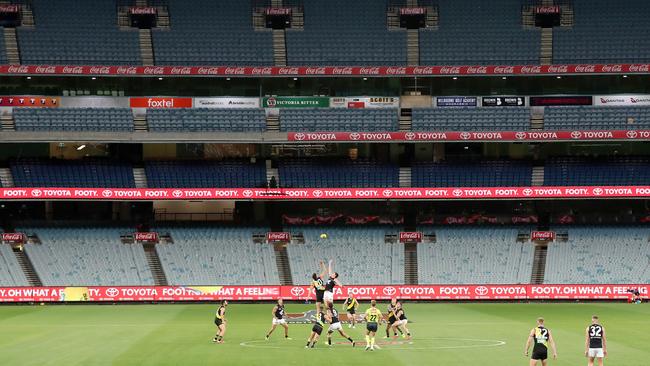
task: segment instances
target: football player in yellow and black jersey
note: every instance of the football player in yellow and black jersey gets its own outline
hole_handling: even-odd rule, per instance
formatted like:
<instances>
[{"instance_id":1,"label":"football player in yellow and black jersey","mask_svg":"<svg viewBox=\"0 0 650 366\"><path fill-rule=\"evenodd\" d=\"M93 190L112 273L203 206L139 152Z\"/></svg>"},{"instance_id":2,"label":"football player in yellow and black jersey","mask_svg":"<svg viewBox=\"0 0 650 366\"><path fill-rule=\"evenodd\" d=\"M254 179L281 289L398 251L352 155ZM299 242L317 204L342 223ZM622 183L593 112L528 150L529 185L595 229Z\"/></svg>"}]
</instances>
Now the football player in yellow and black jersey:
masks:
<instances>
[{"instance_id":1,"label":"football player in yellow and black jersey","mask_svg":"<svg viewBox=\"0 0 650 366\"><path fill-rule=\"evenodd\" d=\"M348 327L351 328L355 328L356 320L355 316L356 312L357 307L358 308L359 304L357 300L357 299L352 296L351 296L347 298L343 304L343 308L347 313L349 323Z\"/></svg>"},{"instance_id":2,"label":"football player in yellow and black jersey","mask_svg":"<svg viewBox=\"0 0 650 366\"><path fill-rule=\"evenodd\" d=\"M327 273L327 269L323 261L320 261L320 266L321 272L319 276L315 273L312 274L312 278L311 285L314 289L316 296L316 310L317 314L322 312L322 308L321 307L323 303L323 298L325 290L325 284L323 279Z\"/></svg>"},{"instance_id":3,"label":"football player in yellow and black jersey","mask_svg":"<svg viewBox=\"0 0 650 366\"><path fill-rule=\"evenodd\" d=\"M284 319L285 315L285 311L283 301L283 299L278 299L276 304L272 310L272 327L266 335L265 339L268 340L270 336L273 332L276 329L277 325L281 325L284 329L285 339L290 340L292 339L288 337L288 326L286 320Z\"/></svg>"},{"instance_id":4,"label":"football player in yellow and black jersey","mask_svg":"<svg viewBox=\"0 0 650 366\"><path fill-rule=\"evenodd\" d=\"M596 359L598 360L598 365L603 366L605 357L607 356L605 332L604 327L599 322L598 316L594 315L592 318L592 324L589 325L586 330L585 351L585 356L588 357L588 366L593 366Z\"/></svg>"},{"instance_id":5,"label":"football player in yellow and black jersey","mask_svg":"<svg viewBox=\"0 0 650 366\"><path fill-rule=\"evenodd\" d=\"M397 335L397 333L393 327L393 326L398 320L395 315L397 308L396 310L397 304L397 299L393 298L392 297L390 304L388 305L387 312L388 319L386 325L386 334L385 338L387 339L390 338L390 331L392 327L393 329L395 338ZM398 327L396 329L402 334L403 334L402 330Z\"/></svg>"},{"instance_id":6,"label":"football player in yellow and black jersey","mask_svg":"<svg viewBox=\"0 0 650 366\"><path fill-rule=\"evenodd\" d=\"M226 332L226 324L227 322L225 317L226 309L227 305L228 307L228 302L225 300L223 300L215 315L215 319L214 322L218 329L216 334L212 341L216 343L223 343L223 339Z\"/></svg>"},{"instance_id":7,"label":"football player in yellow and black jersey","mask_svg":"<svg viewBox=\"0 0 650 366\"><path fill-rule=\"evenodd\" d=\"M380 310L376 306L376 301L372 299L370 308L366 310L365 314L364 319L367 323L366 328L366 346L365 350L374 351L375 347L380 348L375 345L375 337L378 327L379 323L383 322L383 316Z\"/></svg>"},{"instance_id":8,"label":"football player in yellow and black jersey","mask_svg":"<svg viewBox=\"0 0 650 366\"><path fill-rule=\"evenodd\" d=\"M398 301L396 307L395 318L397 319L392 326L395 333L395 329L399 329L403 337L408 339L412 338L410 332L407 326L408 322L402 303Z\"/></svg>"},{"instance_id":9,"label":"football player in yellow and black jersey","mask_svg":"<svg viewBox=\"0 0 650 366\"><path fill-rule=\"evenodd\" d=\"M328 315L323 313L317 313L315 318L310 336L305 347L306 348L313 348L318 340L323 330L324 325L331 321Z\"/></svg>"},{"instance_id":10,"label":"football player in yellow and black jersey","mask_svg":"<svg viewBox=\"0 0 650 366\"><path fill-rule=\"evenodd\" d=\"M525 355L528 356L529 350L532 342L533 346L532 355L530 361L530 366L536 366L538 361L542 362L542 366L547 366L548 350L549 343L553 352L553 358L557 359L557 352L554 340L549 329L544 326L544 319L540 317L537 320L537 326L531 330L526 344Z\"/></svg>"}]
</instances>

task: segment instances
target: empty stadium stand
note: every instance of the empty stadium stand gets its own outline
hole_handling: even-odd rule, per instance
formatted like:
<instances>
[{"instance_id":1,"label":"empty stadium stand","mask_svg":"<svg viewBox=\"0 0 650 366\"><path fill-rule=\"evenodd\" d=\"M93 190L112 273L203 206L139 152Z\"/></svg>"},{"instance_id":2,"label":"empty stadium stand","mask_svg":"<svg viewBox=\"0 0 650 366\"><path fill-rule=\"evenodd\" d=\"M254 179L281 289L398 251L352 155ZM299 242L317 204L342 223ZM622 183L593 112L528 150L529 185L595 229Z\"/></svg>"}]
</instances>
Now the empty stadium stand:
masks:
<instances>
[{"instance_id":1,"label":"empty stadium stand","mask_svg":"<svg viewBox=\"0 0 650 366\"><path fill-rule=\"evenodd\" d=\"M266 187L266 171L263 161L252 163L240 160L224 161L214 161L205 160L201 161L155 161L147 162L145 169L149 188L202 188L221 187L225 188L248 187Z\"/></svg>"},{"instance_id":2,"label":"empty stadium stand","mask_svg":"<svg viewBox=\"0 0 650 366\"><path fill-rule=\"evenodd\" d=\"M646 185L650 184L650 160L642 157L615 157L593 158L569 157L560 157L547 160L545 167L544 182L546 186L587 185Z\"/></svg>"},{"instance_id":3,"label":"empty stadium stand","mask_svg":"<svg viewBox=\"0 0 650 366\"><path fill-rule=\"evenodd\" d=\"M64 161L50 160L35 160L22 159L10 163L15 187L99 187L122 188L131 188L135 187L132 167L129 164L111 161L97 160Z\"/></svg>"},{"instance_id":4,"label":"empty stadium stand","mask_svg":"<svg viewBox=\"0 0 650 366\"><path fill-rule=\"evenodd\" d=\"M280 127L282 131L298 131L309 132L322 131L357 131L374 132L398 131L398 112L394 109L341 109L308 108L304 109L285 109L280 112Z\"/></svg>"},{"instance_id":5,"label":"empty stadium stand","mask_svg":"<svg viewBox=\"0 0 650 366\"><path fill-rule=\"evenodd\" d=\"M250 0L222 0L218 1L206 0L169 0L169 9L171 25L169 29L153 29L153 46L156 65L231 65L246 66L273 65L272 35L270 31L254 31L252 23L252 9Z\"/></svg>"},{"instance_id":6,"label":"empty stadium stand","mask_svg":"<svg viewBox=\"0 0 650 366\"><path fill-rule=\"evenodd\" d=\"M356 160L340 159L321 160L317 159L287 159L280 162L278 167L281 186L286 187L310 187L317 188L329 187L333 188L340 187L350 188L355 187L397 187L399 183L399 170L396 165L363 159Z\"/></svg>"},{"instance_id":7,"label":"empty stadium stand","mask_svg":"<svg viewBox=\"0 0 650 366\"><path fill-rule=\"evenodd\" d=\"M439 108L414 108L412 118L412 130L418 131L525 131L530 129L530 109L526 107L503 107L485 108L441 107Z\"/></svg>"},{"instance_id":8,"label":"empty stadium stand","mask_svg":"<svg viewBox=\"0 0 650 366\"><path fill-rule=\"evenodd\" d=\"M137 30L119 30L117 22L117 4L115 0L90 1L68 0L32 0L32 7L35 19L35 27L26 28L22 27L18 28L18 41L23 64L78 65L141 65Z\"/></svg>"},{"instance_id":9,"label":"empty stadium stand","mask_svg":"<svg viewBox=\"0 0 650 366\"><path fill-rule=\"evenodd\" d=\"M589 226L585 227L568 227L568 242L558 242L549 244L548 250L545 283L553 284L572 283L601 283L605 284L616 283L650 283L650 255L648 249L650 233L650 227L618 227Z\"/></svg>"},{"instance_id":10,"label":"empty stadium stand","mask_svg":"<svg viewBox=\"0 0 650 366\"><path fill-rule=\"evenodd\" d=\"M131 110L126 108L15 108L13 112L16 131L64 131L75 132L79 131L106 132L130 132L134 131L133 115Z\"/></svg>"},{"instance_id":11,"label":"empty stadium stand","mask_svg":"<svg viewBox=\"0 0 650 366\"><path fill-rule=\"evenodd\" d=\"M16 258L10 246L5 244L0 244L0 286L29 286L29 283Z\"/></svg>"},{"instance_id":12,"label":"empty stadium stand","mask_svg":"<svg viewBox=\"0 0 650 366\"><path fill-rule=\"evenodd\" d=\"M526 283L530 282L533 259L533 244L516 242L519 229L513 227L509 228L495 227L476 227L457 229L435 227L436 243L418 243L418 273L419 283L440 284L509 284ZM426 228L422 230L429 233L434 228Z\"/></svg>"},{"instance_id":13,"label":"empty stadium stand","mask_svg":"<svg viewBox=\"0 0 650 366\"><path fill-rule=\"evenodd\" d=\"M340 273L340 281L344 284L404 284L404 247L400 243L395 244L385 243L385 235L389 233L396 234L400 229L388 227L340 227L316 228L294 227L290 231L294 233L301 232L305 239L305 244L291 244L287 246L293 280L295 284L305 285L310 283L312 273L321 271L318 266L320 260L334 259L334 270ZM324 240L319 238L322 232L327 232L328 238Z\"/></svg>"},{"instance_id":14,"label":"empty stadium stand","mask_svg":"<svg viewBox=\"0 0 650 366\"><path fill-rule=\"evenodd\" d=\"M650 40L646 36L650 31L650 26L647 21L650 16L650 11L645 0L630 0L623 5L604 0L571 0L574 12L574 25L569 28L554 28L554 53L553 62L561 64L580 64L633 63L650 61Z\"/></svg>"},{"instance_id":15,"label":"empty stadium stand","mask_svg":"<svg viewBox=\"0 0 650 366\"><path fill-rule=\"evenodd\" d=\"M438 30L420 29L420 65L488 65L539 64L540 48L540 32L538 28L525 29L522 25L521 0L509 0L490 2L478 2L471 0L439 0L438 4L439 8L439 26Z\"/></svg>"},{"instance_id":16,"label":"empty stadium stand","mask_svg":"<svg viewBox=\"0 0 650 366\"><path fill-rule=\"evenodd\" d=\"M490 160L477 162L450 161L436 162L414 162L411 169L411 186L416 187L491 187L514 186L531 186L532 168L531 163L506 160Z\"/></svg>"},{"instance_id":17,"label":"empty stadium stand","mask_svg":"<svg viewBox=\"0 0 650 366\"><path fill-rule=\"evenodd\" d=\"M4 39L4 37L0 37L0 64L7 64L9 63L6 49L6 45Z\"/></svg>"},{"instance_id":18,"label":"empty stadium stand","mask_svg":"<svg viewBox=\"0 0 650 366\"><path fill-rule=\"evenodd\" d=\"M21 230L37 233L42 244L26 245L25 250L44 285L49 286L88 285L153 285L154 282L146 261L143 246L136 244L123 244L120 239L120 234L130 232L127 228L90 228L84 227L54 228L33 227Z\"/></svg>"},{"instance_id":19,"label":"empty stadium stand","mask_svg":"<svg viewBox=\"0 0 650 366\"><path fill-rule=\"evenodd\" d=\"M372 65L381 66L406 65L407 60L406 45L406 32L402 30L389 31L387 26L386 3L369 0L346 1L340 0L321 1L317 0L304 0L304 8L305 20L304 29L288 29L286 33L287 53L287 60L289 65Z\"/></svg>"},{"instance_id":20,"label":"empty stadium stand","mask_svg":"<svg viewBox=\"0 0 650 366\"><path fill-rule=\"evenodd\" d=\"M149 130L153 132L263 132L266 128L266 124L265 113L263 109L222 109L200 108L191 109L154 109L148 110L147 117Z\"/></svg>"},{"instance_id":21,"label":"empty stadium stand","mask_svg":"<svg viewBox=\"0 0 650 366\"><path fill-rule=\"evenodd\" d=\"M606 107L584 106L568 106L566 107L545 107L544 116L544 128L548 130L554 130L581 129L585 130L592 129L643 129L650 128L650 108L646 107Z\"/></svg>"},{"instance_id":22,"label":"empty stadium stand","mask_svg":"<svg viewBox=\"0 0 650 366\"><path fill-rule=\"evenodd\" d=\"M174 243L157 245L156 249L170 285L266 285L279 284L279 278L272 245L264 243L253 243L253 233L264 229L246 228L231 228L223 227L219 228L193 229L187 228L162 228L158 230L169 232L174 239Z\"/></svg>"}]
</instances>

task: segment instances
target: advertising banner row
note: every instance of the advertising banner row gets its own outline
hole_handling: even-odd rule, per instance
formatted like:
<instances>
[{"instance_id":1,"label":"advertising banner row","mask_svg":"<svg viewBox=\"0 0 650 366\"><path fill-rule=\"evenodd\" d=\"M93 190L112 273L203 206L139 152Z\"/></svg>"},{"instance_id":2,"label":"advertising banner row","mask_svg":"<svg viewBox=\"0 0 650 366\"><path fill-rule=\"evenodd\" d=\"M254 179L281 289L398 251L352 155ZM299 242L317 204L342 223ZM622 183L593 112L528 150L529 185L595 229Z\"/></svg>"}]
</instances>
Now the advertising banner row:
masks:
<instances>
[{"instance_id":1,"label":"advertising banner row","mask_svg":"<svg viewBox=\"0 0 650 366\"><path fill-rule=\"evenodd\" d=\"M388 141L407 142L456 141L584 141L607 140L645 140L650 139L650 130L574 130L572 131L515 131L447 132L289 132L287 136L288 141L316 141L320 142L343 141L377 141L384 142Z\"/></svg>"},{"instance_id":2,"label":"advertising banner row","mask_svg":"<svg viewBox=\"0 0 650 366\"><path fill-rule=\"evenodd\" d=\"M492 187L478 188L474 187L456 188L286 188L276 189L254 188L195 188L173 189L123 188L0 188L0 200L81 200L136 201L173 200L290 200L367 200L377 199L415 200L502 199L585 198L639 198L650 197L650 186L557 186L537 187Z\"/></svg>"},{"instance_id":3,"label":"advertising banner row","mask_svg":"<svg viewBox=\"0 0 650 366\"><path fill-rule=\"evenodd\" d=\"M130 286L110 287L91 286L87 287L0 287L0 302L68 302L89 301L98 302L161 301L263 301L281 298L288 300L314 300L315 296L310 286ZM638 290L643 298L647 298L650 285L630 284L620 285L393 285L354 285L335 288L334 299L342 301L349 296L353 296L360 300L387 300L393 298L408 300L586 300L626 300L630 298L630 290Z\"/></svg>"},{"instance_id":4,"label":"advertising banner row","mask_svg":"<svg viewBox=\"0 0 650 366\"><path fill-rule=\"evenodd\" d=\"M398 67L329 66L325 67L243 67L221 66L103 66L43 65L0 65L0 75L62 75L127 76L220 76L243 77L250 76L254 77L275 76L283 77L304 76L443 76L476 75L544 75L581 74L619 74L650 73L650 64L580 64L564 65L474 66L420 66Z\"/></svg>"}]
</instances>

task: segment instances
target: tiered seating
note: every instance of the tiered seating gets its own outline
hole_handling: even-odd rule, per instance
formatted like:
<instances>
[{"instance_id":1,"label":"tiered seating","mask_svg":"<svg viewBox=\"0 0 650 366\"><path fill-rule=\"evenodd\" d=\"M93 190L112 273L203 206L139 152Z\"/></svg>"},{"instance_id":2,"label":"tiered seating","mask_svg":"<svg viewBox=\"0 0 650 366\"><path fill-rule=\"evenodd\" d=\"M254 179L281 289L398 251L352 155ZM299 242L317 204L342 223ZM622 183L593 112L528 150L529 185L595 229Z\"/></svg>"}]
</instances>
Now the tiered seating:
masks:
<instances>
[{"instance_id":1,"label":"tiered seating","mask_svg":"<svg viewBox=\"0 0 650 366\"><path fill-rule=\"evenodd\" d=\"M4 40L4 37L0 37L0 64L8 64L7 54L6 53L6 48Z\"/></svg>"},{"instance_id":2,"label":"tiered seating","mask_svg":"<svg viewBox=\"0 0 650 366\"><path fill-rule=\"evenodd\" d=\"M515 186L531 186L532 167L529 163L505 160L470 162L448 161L435 163L431 162L413 162L411 173L411 183L413 187L492 187Z\"/></svg>"},{"instance_id":3,"label":"tiered seating","mask_svg":"<svg viewBox=\"0 0 650 366\"><path fill-rule=\"evenodd\" d=\"M18 27L18 42L20 46L22 64L94 65L137 65L141 64L138 36L137 30L119 30L117 22L117 5L115 0L94 1L72 0L31 0L35 18L35 28Z\"/></svg>"},{"instance_id":4,"label":"tiered seating","mask_svg":"<svg viewBox=\"0 0 650 366\"><path fill-rule=\"evenodd\" d=\"M0 286L29 286L29 283L16 258L10 246L5 244L0 244Z\"/></svg>"},{"instance_id":5,"label":"tiered seating","mask_svg":"<svg viewBox=\"0 0 650 366\"><path fill-rule=\"evenodd\" d=\"M160 65L235 65L240 66L273 65L272 38L270 31L254 31L252 23L252 8L250 0L169 0L169 6L171 29L153 30L154 51L156 63Z\"/></svg>"},{"instance_id":6,"label":"tiered seating","mask_svg":"<svg viewBox=\"0 0 650 366\"><path fill-rule=\"evenodd\" d=\"M82 131L105 132L129 132L133 131L133 116L130 109L112 108L72 108L68 109L60 108L15 108L13 113L15 121L15 127L17 131L68 131L75 132Z\"/></svg>"},{"instance_id":7,"label":"tiered seating","mask_svg":"<svg viewBox=\"0 0 650 366\"><path fill-rule=\"evenodd\" d=\"M650 253L648 249L648 239L650 235L650 227L599 227L577 227L568 229L568 242L562 242L550 243L548 251L545 279L545 283L553 284L560 283L595 283L614 284L618 283L635 284L650 283Z\"/></svg>"},{"instance_id":8,"label":"tiered seating","mask_svg":"<svg viewBox=\"0 0 650 366\"><path fill-rule=\"evenodd\" d=\"M416 131L523 131L530 129L530 109L526 107L505 107L483 108L441 107L439 108L417 108L413 109L412 121L412 129Z\"/></svg>"},{"instance_id":9,"label":"tiered seating","mask_svg":"<svg viewBox=\"0 0 650 366\"><path fill-rule=\"evenodd\" d=\"M472 0L439 0L439 29L433 30L420 29L420 65L479 65L538 64L540 53L540 34L538 29L524 29L522 25L521 0L507 0L478 3Z\"/></svg>"},{"instance_id":10,"label":"tiered seating","mask_svg":"<svg viewBox=\"0 0 650 366\"><path fill-rule=\"evenodd\" d=\"M583 106L573 106L569 107L545 107L544 118L544 128L548 130L595 129L645 129L650 128L650 108L646 107L605 107Z\"/></svg>"},{"instance_id":11,"label":"tiered seating","mask_svg":"<svg viewBox=\"0 0 650 366\"><path fill-rule=\"evenodd\" d=\"M333 228L291 228L292 232L302 232L305 239L305 244L292 244L287 246L288 255L294 284L306 285L310 283L312 272L320 273L319 262L334 259L334 270L340 274L340 281L344 284L404 284L404 245L385 243L384 236L388 233L397 234L399 230L388 227L365 227L361 228L351 227ZM328 234L328 239L319 239L320 234L324 232Z\"/></svg>"},{"instance_id":12,"label":"tiered seating","mask_svg":"<svg viewBox=\"0 0 650 366\"><path fill-rule=\"evenodd\" d=\"M259 109L220 109L198 108L196 109L154 109L148 110L147 118L150 131L155 132L263 132L266 128L265 110Z\"/></svg>"},{"instance_id":13,"label":"tiered seating","mask_svg":"<svg viewBox=\"0 0 650 366\"><path fill-rule=\"evenodd\" d=\"M405 65L407 60L406 53L406 34L403 30L389 31L387 27L385 2L378 3L372 0L359 0L355 1L335 0L324 1L314 0L304 0L305 23L304 30L295 30L289 29L286 36L287 46L287 57L289 65Z\"/></svg>"},{"instance_id":14,"label":"tiered seating","mask_svg":"<svg viewBox=\"0 0 650 366\"><path fill-rule=\"evenodd\" d=\"M370 160L344 160L330 159L324 160L294 159L280 161L279 168L280 184L284 187L324 187L333 188L338 187L343 188L362 187L397 187L399 183L399 168L393 164L382 163Z\"/></svg>"},{"instance_id":15,"label":"tiered seating","mask_svg":"<svg viewBox=\"0 0 650 366\"><path fill-rule=\"evenodd\" d=\"M585 185L646 185L650 184L650 159L639 157L610 157L594 159L590 159L577 157L561 157L549 159L546 164L544 181L546 186Z\"/></svg>"},{"instance_id":16,"label":"tiered seating","mask_svg":"<svg viewBox=\"0 0 650 366\"><path fill-rule=\"evenodd\" d=\"M435 228L436 238L436 243L418 243L418 278L420 284L506 284L529 283L531 276L534 250L532 244L516 242L519 229L494 227L487 228L476 227L459 229L445 228ZM432 232L434 228L425 228L423 232Z\"/></svg>"},{"instance_id":17,"label":"tiered seating","mask_svg":"<svg viewBox=\"0 0 650 366\"><path fill-rule=\"evenodd\" d=\"M301 131L305 132L309 131L313 132L318 131L353 131L376 132L396 131L398 128L398 114L396 110L392 109L332 109L313 108L309 109L288 109L282 110L280 115L281 131Z\"/></svg>"},{"instance_id":18,"label":"tiered seating","mask_svg":"<svg viewBox=\"0 0 650 366\"><path fill-rule=\"evenodd\" d=\"M88 285L153 285L154 283L142 246L137 244L122 244L119 235L130 231L126 228L118 229L76 228L30 228L28 232L35 232L43 244L25 246L25 250L44 285L49 286Z\"/></svg>"},{"instance_id":19,"label":"tiered seating","mask_svg":"<svg viewBox=\"0 0 650 366\"><path fill-rule=\"evenodd\" d=\"M119 162L98 160L65 161L47 160L19 160L11 163L11 170L15 186L20 187L92 187L125 188L135 187L132 167L128 164Z\"/></svg>"},{"instance_id":20,"label":"tiered seating","mask_svg":"<svg viewBox=\"0 0 650 366\"><path fill-rule=\"evenodd\" d=\"M152 188L212 188L221 187L226 188L249 187L262 187L266 185L266 171L263 162L254 163L238 160L233 161L179 161L147 162L146 171L148 186Z\"/></svg>"},{"instance_id":21,"label":"tiered seating","mask_svg":"<svg viewBox=\"0 0 650 366\"><path fill-rule=\"evenodd\" d=\"M178 228L164 229L170 232L174 240L174 244L162 245L157 245L156 248L169 283L175 285L275 285L280 284L273 246L268 244L253 243L252 235L255 229L251 228L210 228L200 229Z\"/></svg>"},{"instance_id":22,"label":"tiered seating","mask_svg":"<svg viewBox=\"0 0 650 366\"><path fill-rule=\"evenodd\" d=\"M650 26L647 20L650 16L650 11L645 0L634 0L626 1L624 5L604 0L575 0L571 1L574 10L574 26L565 28L561 27L554 29L553 52L553 63L571 64L576 63L593 63L597 64L610 63L633 63L650 61L650 40L646 35L650 33Z\"/></svg>"}]
</instances>

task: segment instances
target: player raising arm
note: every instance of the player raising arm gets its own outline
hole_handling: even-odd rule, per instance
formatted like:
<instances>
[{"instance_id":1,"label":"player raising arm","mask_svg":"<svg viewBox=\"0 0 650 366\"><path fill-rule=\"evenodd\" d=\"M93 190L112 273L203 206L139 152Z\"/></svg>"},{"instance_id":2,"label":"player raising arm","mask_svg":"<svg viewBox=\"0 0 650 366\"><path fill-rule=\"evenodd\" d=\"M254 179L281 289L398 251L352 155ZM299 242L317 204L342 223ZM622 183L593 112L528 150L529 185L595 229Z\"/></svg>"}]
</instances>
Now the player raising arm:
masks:
<instances>
[{"instance_id":1,"label":"player raising arm","mask_svg":"<svg viewBox=\"0 0 650 366\"><path fill-rule=\"evenodd\" d=\"M375 337L378 327L379 323L383 322L383 317L381 312L376 306L376 300L372 300L370 308L366 310L365 314L364 319L367 322L366 327L366 346L365 350L374 351L375 347Z\"/></svg>"},{"instance_id":2,"label":"player raising arm","mask_svg":"<svg viewBox=\"0 0 650 366\"><path fill-rule=\"evenodd\" d=\"M319 276L315 273L312 274L312 281L311 283L314 289L316 296L316 310L317 314L322 312L321 306L323 302L323 298L325 290L325 287L323 279L327 274L327 269L323 261L319 261L321 271Z\"/></svg>"},{"instance_id":3,"label":"player raising arm","mask_svg":"<svg viewBox=\"0 0 650 366\"><path fill-rule=\"evenodd\" d=\"M588 366L593 366L596 359L598 360L598 365L603 366L605 357L607 356L605 332L604 327L600 325L598 316L594 315L592 318L592 324L588 326L586 330L585 351L585 356L588 357Z\"/></svg>"},{"instance_id":4,"label":"player raising arm","mask_svg":"<svg viewBox=\"0 0 650 366\"><path fill-rule=\"evenodd\" d=\"M333 294L335 286L344 287L338 280L339 275L337 272L333 272L332 267L333 260L329 260L328 268L329 274L328 278L325 284L325 288L324 299L326 308L330 305L328 304L333 304L334 298L334 294Z\"/></svg>"},{"instance_id":5,"label":"player raising arm","mask_svg":"<svg viewBox=\"0 0 650 366\"><path fill-rule=\"evenodd\" d=\"M549 329L544 327L544 319L540 317L537 320L537 326L531 330L526 344L525 353L527 357L532 342L533 344L533 349L530 362L530 366L536 366L539 360L543 366L547 366L547 359L548 347L549 343L553 352L553 358L557 359L557 352L554 340Z\"/></svg>"},{"instance_id":6,"label":"player raising arm","mask_svg":"<svg viewBox=\"0 0 650 366\"><path fill-rule=\"evenodd\" d=\"M272 311L272 327L266 335L265 339L268 340L270 336L273 332L276 329L277 325L281 325L284 329L285 339L289 340L292 339L288 337L288 326L286 320L284 319L285 313L283 302L283 299L278 299L277 302Z\"/></svg>"},{"instance_id":7,"label":"player raising arm","mask_svg":"<svg viewBox=\"0 0 650 366\"><path fill-rule=\"evenodd\" d=\"M355 328L356 321L355 314L359 304L357 300L357 299L352 296L349 296L345 301L343 304L343 310L347 312L347 316L349 321L349 328Z\"/></svg>"},{"instance_id":8,"label":"player raising arm","mask_svg":"<svg viewBox=\"0 0 650 366\"><path fill-rule=\"evenodd\" d=\"M218 329L216 334L212 341L216 343L223 343L223 339L225 335L226 331L226 324L227 322L225 317L226 309L227 305L228 307L228 302L225 300L223 300L215 315L215 319L214 322Z\"/></svg>"}]
</instances>

